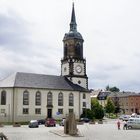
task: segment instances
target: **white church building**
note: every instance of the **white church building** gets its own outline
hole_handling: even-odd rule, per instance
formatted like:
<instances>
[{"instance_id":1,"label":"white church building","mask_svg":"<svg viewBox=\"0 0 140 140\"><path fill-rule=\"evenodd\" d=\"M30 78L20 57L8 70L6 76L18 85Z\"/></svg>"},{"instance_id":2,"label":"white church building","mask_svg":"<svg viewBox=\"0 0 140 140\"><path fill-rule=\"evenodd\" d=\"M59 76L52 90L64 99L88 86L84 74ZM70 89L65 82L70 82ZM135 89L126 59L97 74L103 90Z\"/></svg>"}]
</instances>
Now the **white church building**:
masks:
<instances>
[{"instance_id":1,"label":"white church building","mask_svg":"<svg viewBox=\"0 0 140 140\"><path fill-rule=\"evenodd\" d=\"M84 41L81 34L77 30L76 18L75 16L74 5L73 5L69 32L64 35L63 42L64 53L63 54L63 58L61 61L61 74L60 76L40 74L28 73L19 72L15 73L8 77L0 81L0 122L23 122L28 121L32 119L43 119L47 117L52 117L58 119L65 117L70 112L74 112L78 120L79 118L85 108L90 108L90 93L88 89L88 78L86 72L86 61L83 57L83 43Z\"/></svg>"}]
</instances>

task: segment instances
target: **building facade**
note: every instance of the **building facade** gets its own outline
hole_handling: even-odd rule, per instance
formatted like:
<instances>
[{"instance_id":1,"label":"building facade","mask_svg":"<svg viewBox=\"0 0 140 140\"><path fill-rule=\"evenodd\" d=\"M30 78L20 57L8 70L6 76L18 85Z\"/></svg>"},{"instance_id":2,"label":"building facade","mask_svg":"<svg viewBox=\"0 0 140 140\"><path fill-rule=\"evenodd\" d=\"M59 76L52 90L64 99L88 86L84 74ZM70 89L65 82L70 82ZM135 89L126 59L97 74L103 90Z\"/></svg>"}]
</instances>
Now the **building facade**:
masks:
<instances>
[{"instance_id":1,"label":"building facade","mask_svg":"<svg viewBox=\"0 0 140 140\"><path fill-rule=\"evenodd\" d=\"M130 115L134 113L139 114L140 114L140 95L136 94L137 95L133 95L125 96L120 98L120 104L121 108L125 109L124 110L124 113Z\"/></svg>"},{"instance_id":2,"label":"building facade","mask_svg":"<svg viewBox=\"0 0 140 140\"><path fill-rule=\"evenodd\" d=\"M108 96L112 99L112 100L114 103L115 105L115 103L118 104L119 107L122 113L129 115L134 114L132 113L140 114L140 94L138 94L130 92L120 92L118 93L110 93L112 94Z\"/></svg>"},{"instance_id":3,"label":"building facade","mask_svg":"<svg viewBox=\"0 0 140 140\"><path fill-rule=\"evenodd\" d=\"M110 93L109 91L100 91L98 95L97 96L97 100L100 102L98 103L104 107L106 106L108 97Z\"/></svg>"},{"instance_id":4,"label":"building facade","mask_svg":"<svg viewBox=\"0 0 140 140\"><path fill-rule=\"evenodd\" d=\"M26 73L18 72L0 81L0 122L17 122L28 121L32 119L42 119L48 117L52 117L58 119L65 117L70 112L74 112L78 120L79 118L85 108L90 108L90 93L88 89L88 78L86 72L86 61L83 57L83 43L84 41L81 34L77 31L77 27L75 14L74 5L73 4L70 26L70 32L66 33L63 40L64 48L64 55L61 61L61 76L48 75L40 74Z\"/></svg>"}]
</instances>

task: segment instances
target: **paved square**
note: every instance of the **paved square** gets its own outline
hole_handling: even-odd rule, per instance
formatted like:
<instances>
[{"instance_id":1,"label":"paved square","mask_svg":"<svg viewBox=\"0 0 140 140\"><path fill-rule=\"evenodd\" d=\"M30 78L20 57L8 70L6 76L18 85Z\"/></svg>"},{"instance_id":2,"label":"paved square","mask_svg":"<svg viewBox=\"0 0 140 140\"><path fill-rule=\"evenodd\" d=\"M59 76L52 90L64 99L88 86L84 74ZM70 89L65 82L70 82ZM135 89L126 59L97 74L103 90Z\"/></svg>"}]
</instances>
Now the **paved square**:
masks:
<instances>
[{"instance_id":1,"label":"paved square","mask_svg":"<svg viewBox=\"0 0 140 140\"><path fill-rule=\"evenodd\" d=\"M50 127L44 127L43 125L38 128L28 128L27 124L20 127L18 127L6 126L2 128L0 128L0 132L2 132L6 135L8 136L9 140L120 140L124 139L129 140L140 140L140 130L123 130L121 126L121 130L117 130L116 122L114 121L110 121L110 122L102 124L90 124L78 125L79 132L80 132L83 137L75 137L67 136L65 137L57 135L54 133L51 132L54 131L58 131L62 132L63 128L62 126Z\"/></svg>"}]
</instances>

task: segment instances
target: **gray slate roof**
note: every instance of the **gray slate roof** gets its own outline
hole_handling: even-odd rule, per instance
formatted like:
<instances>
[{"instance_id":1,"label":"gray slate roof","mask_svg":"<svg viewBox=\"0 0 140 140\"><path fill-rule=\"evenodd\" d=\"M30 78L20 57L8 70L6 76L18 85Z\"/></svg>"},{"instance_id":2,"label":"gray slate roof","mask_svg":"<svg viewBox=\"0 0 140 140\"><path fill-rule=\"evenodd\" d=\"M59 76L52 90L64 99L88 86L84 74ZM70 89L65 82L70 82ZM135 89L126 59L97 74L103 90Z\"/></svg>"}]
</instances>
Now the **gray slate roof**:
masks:
<instances>
[{"instance_id":1,"label":"gray slate roof","mask_svg":"<svg viewBox=\"0 0 140 140\"><path fill-rule=\"evenodd\" d=\"M105 91L104 92L102 91L100 92L99 93L97 97L98 100L106 100L109 95L111 92Z\"/></svg>"},{"instance_id":2,"label":"gray slate roof","mask_svg":"<svg viewBox=\"0 0 140 140\"><path fill-rule=\"evenodd\" d=\"M69 90L78 91L87 92L88 90L76 84L74 84L65 77L64 76L60 76L48 75L40 74L26 73L18 72L0 81L0 87L13 87L30 88L39 88L46 89L63 90Z\"/></svg>"},{"instance_id":3,"label":"gray slate roof","mask_svg":"<svg viewBox=\"0 0 140 140\"><path fill-rule=\"evenodd\" d=\"M110 92L112 93L108 96L111 97L125 97L133 95L136 95L136 93L132 92Z\"/></svg>"}]
</instances>

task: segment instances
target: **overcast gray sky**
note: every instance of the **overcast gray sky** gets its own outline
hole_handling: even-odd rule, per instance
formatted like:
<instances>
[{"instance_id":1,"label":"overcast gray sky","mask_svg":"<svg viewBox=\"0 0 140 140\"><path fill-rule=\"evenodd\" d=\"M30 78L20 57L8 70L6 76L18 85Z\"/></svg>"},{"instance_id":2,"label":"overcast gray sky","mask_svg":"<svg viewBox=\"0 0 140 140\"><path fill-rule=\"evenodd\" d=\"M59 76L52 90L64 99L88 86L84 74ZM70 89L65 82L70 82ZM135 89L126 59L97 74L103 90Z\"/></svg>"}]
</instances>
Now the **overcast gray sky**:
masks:
<instances>
[{"instance_id":1,"label":"overcast gray sky","mask_svg":"<svg viewBox=\"0 0 140 140\"><path fill-rule=\"evenodd\" d=\"M104 89L107 85L120 87L121 91L133 91L140 92L140 26L140 0L69 0L0 0L0 79L1 79L17 71L21 72L38 73L52 75L60 75L61 62L60 61L63 56L63 45L62 40L64 36L69 30L69 25L71 16L72 2L75 1L75 8L78 30L82 35L85 41L84 44L84 56L87 61L87 74L89 78L89 88L98 89Z\"/></svg>"}]
</instances>

